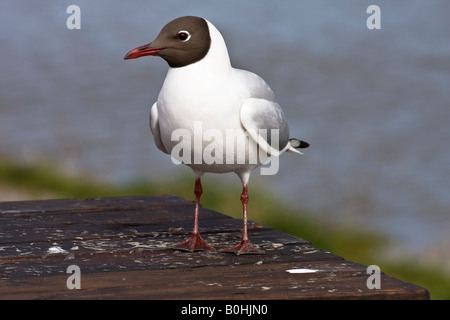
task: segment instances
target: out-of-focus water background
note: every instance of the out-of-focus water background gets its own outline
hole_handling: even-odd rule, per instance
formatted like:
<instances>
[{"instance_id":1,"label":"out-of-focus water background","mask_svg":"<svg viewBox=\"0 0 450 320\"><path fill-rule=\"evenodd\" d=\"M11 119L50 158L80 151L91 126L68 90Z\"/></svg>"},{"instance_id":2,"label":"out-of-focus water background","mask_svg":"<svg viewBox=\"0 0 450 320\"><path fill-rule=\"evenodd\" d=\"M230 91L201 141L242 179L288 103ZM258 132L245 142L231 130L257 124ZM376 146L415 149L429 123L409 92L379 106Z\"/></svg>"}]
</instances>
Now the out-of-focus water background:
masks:
<instances>
[{"instance_id":1,"label":"out-of-focus water background","mask_svg":"<svg viewBox=\"0 0 450 320\"><path fill-rule=\"evenodd\" d=\"M99 179L122 183L138 178L161 182L189 169L176 166L155 147L148 126L149 109L156 99L168 67L162 59L150 57L129 61L122 60L125 52L154 39L164 24L178 16L195 15L207 18L221 31L226 41L233 66L256 72L269 83L288 117L292 136L312 143L303 156L283 155L278 174L274 176L253 175L250 184L262 186L292 206L298 206L331 223L349 222L391 236L394 240L394 251L419 254L429 250L445 249L450 243L450 18L450 1L260 1L86 1L11 1L3 0L0 4L0 157L7 156L19 162L30 162L46 159L73 173L88 173ZM70 30L66 28L67 6L75 4L81 8L81 30ZM381 7L381 30L368 30L366 8L373 3ZM217 177L228 180L240 190L240 181L231 174Z\"/></svg>"}]
</instances>

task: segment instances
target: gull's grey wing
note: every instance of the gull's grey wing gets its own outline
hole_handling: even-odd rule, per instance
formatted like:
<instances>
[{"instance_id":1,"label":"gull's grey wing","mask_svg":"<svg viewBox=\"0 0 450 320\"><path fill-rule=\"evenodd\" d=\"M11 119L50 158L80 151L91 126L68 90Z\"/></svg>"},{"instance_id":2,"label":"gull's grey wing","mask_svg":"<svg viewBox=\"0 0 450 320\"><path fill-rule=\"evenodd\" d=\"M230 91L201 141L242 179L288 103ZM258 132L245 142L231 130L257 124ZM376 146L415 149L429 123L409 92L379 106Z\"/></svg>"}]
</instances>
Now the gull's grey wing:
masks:
<instances>
[{"instance_id":1,"label":"gull's grey wing","mask_svg":"<svg viewBox=\"0 0 450 320\"><path fill-rule=\"evenodd\" d=\"M160 129L159 125L158 116L157 102L155 102L152 107L151 109L149 123L150 121L150 128L154 138L155 143L158 149L159 149L165 153L169 154L163 144L161 137Z\"/></svg>"},{"instance_id":2,"label":"gull's grey wing","mask_svg":"<svg viewBox=\"0 0 450 320\"><path fill-rule=\"evenodd\" d=\"M291 147L289 141L289 130L285 115L278 103L269 100L257 98L248 98L243 103L240 110L240 117L241 123L252 139L256 141L260 147L269 155L277 156Z\"/></svg>"}]
</instances>

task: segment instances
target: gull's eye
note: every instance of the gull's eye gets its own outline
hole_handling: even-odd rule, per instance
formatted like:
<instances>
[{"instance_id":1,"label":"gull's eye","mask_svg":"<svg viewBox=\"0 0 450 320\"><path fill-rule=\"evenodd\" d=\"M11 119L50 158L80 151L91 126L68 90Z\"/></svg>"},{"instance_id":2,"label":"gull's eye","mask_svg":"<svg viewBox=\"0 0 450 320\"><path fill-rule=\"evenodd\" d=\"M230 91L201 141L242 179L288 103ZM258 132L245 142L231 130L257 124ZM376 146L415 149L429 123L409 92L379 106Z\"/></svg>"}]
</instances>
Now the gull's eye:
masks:
<instances>
[{"instance_id":1,"label":"gull's eye","mask_svg":"<svg viewBox=\"0 0 450 320\"><path fill-rule=\"evenodd\" d=\"M181 41L185 42L189 40L191 36L191 34L187 31L186 31L183 30L178 32L176 38Z\"/></svg>"}]
</instances>

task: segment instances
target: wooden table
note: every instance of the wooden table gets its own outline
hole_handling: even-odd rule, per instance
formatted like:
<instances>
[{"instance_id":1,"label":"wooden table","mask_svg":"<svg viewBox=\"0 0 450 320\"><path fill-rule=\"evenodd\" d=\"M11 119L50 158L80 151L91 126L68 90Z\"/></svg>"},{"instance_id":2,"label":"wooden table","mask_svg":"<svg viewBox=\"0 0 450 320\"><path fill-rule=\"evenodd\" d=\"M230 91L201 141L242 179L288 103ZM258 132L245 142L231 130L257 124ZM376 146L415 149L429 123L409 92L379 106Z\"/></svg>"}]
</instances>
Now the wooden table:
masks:
<instances>
[{"instance_id":1,"label":"wooden table","mask_svg":"<svg viewBox=\"0 0 450 320\"><path fill-rule=\"evenodd\" d=\"M429 295L426 289L380 273L380 289L368 289L367 284L367 267L313 247L310 242L249 221L249 235L252 243L265 250L265 255L245 255L239 256L218 252L180 252L169 248L186 238L192 229L194 206L193 202L171 195L160 196L49 200L0 203L0 299L428 299ZM200 229L205 240L218 249L231 246L240 240L242 221L202 208L200 214ZM81 289L68 289L79 284ZM79 273L69 266L79 267Z\"/></svg>"}]
</instances>

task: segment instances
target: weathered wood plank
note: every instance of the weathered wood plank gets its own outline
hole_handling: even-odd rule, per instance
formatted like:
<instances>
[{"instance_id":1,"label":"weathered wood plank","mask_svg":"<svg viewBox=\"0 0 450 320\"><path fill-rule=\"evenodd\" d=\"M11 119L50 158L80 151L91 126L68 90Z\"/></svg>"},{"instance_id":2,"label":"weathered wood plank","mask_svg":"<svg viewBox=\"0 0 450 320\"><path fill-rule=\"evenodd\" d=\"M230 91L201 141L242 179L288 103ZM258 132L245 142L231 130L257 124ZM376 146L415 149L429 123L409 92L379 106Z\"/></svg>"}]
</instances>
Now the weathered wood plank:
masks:
<instances>
[{"instance_id":1,"label":"weathered wood plank","mask_svg":"<svg viewBox=\"0 0 450 320\"><path fill-rule=\"evenodd\" d=\"M343 261L331 261L324 263L317 262L309 263L280 263L213 266L205 266L201 268L186 268L101 272L82 274L81 286L83 290L68 290L66 286L67 275L52 275L37 277L30 277L1 286L2 298L17 299L86 299L248 299L422 299L426 297L420 287L405 283L384 275L381 289L369 290L366 285L365 267ZM313 273L291 274L285 271L298 268L319 270Z\"/></svg>"},{"instance_id":2,"label":"weathered wood plank","mask_svg":"<svg viewBox=\"0 0 450 320\"><path fill-rule=\"evenodd\" d=\"M313 247L308 241L250 222L249 234L253 243L265 250L265 255L236 256L219 252L182 252L171 250L171 246L183 240L191 232L194 206L192 202L178 197L167 196L102 198L94 199L73 199L0 203L0 299L123 299L305 299L428 299L428 292L423 288L383 275L381 279L382 289L369 290L366 285L366 267ZM202 208L200 214L200 226L203 237L212 245L218 249L231 246L240 240L242 221ZM66 285L67 277L66 270L69 265L80 266L82 290L69 290ZM288 269L313 269L317 272L298 274L287 273Z\"/></svg>"}]
</instances>

